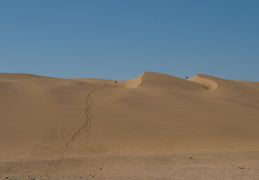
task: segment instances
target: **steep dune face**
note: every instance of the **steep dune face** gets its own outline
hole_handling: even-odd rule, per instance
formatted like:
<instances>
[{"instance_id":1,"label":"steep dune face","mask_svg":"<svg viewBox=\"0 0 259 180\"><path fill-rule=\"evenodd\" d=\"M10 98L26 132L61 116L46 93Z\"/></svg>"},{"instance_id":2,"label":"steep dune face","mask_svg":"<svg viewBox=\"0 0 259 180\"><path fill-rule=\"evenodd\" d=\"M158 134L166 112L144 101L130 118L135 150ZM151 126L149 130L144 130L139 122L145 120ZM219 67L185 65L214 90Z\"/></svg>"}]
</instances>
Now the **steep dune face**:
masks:
<instances>
[{"instance_id":1,"label":"steep dune face","mask_svg":"<svg viewBox=\"0 0 259 180\"><path fill-rule=\"evenodd\" d=\"M250 106L255 103L255 107L257 106L258 100L258 94L259 86L258 88L259 83L258 82L246 81L240 81L228 80L210 76L206 75L199 74L195 76L189 79L189 80L200 84L207 88L209 90L215 90L210 94L218 98L218 100L222 100L222 102L226 101L240 103L238 104L246 106Z\"/></svg>"},{"instance_id":2,"label":"steep dune face","mask_svg":"<svg viewBox=\"0 0 259 180\"><path fill-rule=\"evenodd\" d=\"M133 79L124 81L115 81L115 85L113 80L113 82L112 83L114 84L109 84L109 85L113 85L117 87L130 88L137 88L141 85L142 81L142 78L143 74L141 74L141 75Z\"/></svg>"},{"instance_id":3,"label":"steep dune face","mask_svg":"<svg viewBox=\"0 0 259 180\"><path fill-rule=\"evenodd\" d=\"M0 74L0 109L1 113L0 124L0 159L28 157L62 157L101 154L160 153L193 152L238 151L258 150L259 146L258 140L259 136L259 82L237 81L227 80L205 75L197 75L187 80L159 73L146 72L134 79L125 81L90 79L62 79L22 74Z\"/></svg>"},{"instance_id":4,"label":"steep dune face","mask_svg":"<svg viewBox=\"0 0 259 180\"><path fill-rule=\"evenodd\" d=\"M218 84L214 81L211 79L207 77L209 76L203 75L195 75L195 76L189 79L189 80L197 83L201 85L209 90L213 90L217 88Z\"/></svg>"},{"instance_id":5,"label":"steep dune face","mask_svg":"<svg viewBox=\"0 0 259 180\"><path fill-rule=\"evenodd\" d=\"M141 85L144 87L149 87L149 88L153 87L157 89L171 90L192 91L201 91L205 89L203 88L206 88L199 84L191 82L192 81L187 81L184 79L168 75L159 73L147 72L145 72L142 76L142 81L143 81Z\"/></svg>"}]
</instances>

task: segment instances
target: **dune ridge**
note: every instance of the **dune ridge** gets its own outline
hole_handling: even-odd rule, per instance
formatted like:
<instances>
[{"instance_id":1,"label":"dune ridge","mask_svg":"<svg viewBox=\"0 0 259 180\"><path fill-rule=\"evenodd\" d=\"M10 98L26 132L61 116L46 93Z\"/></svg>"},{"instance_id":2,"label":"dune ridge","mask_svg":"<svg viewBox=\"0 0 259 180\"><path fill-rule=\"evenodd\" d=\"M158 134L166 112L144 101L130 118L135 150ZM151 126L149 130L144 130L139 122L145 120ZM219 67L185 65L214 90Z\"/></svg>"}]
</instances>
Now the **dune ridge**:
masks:
<instances>
[{"instance_id":1,"label":"dune ridge","mask_svg":"<svg viewBox=\"0 0 259 180\"><path fill-rule=\"evenodd\" d=\"M142 82L142 77L144 74L144 73L140 75L135 78L131 79L132 80L120 81L116 81L116 85L117 87L130 88L136 88L140 86Z\"/></svg>"},{"instance_id":2,"label":"dune ridge","mask_svg":"<svg viewBox=\"0 0 259 180\"><path fill-rule=\"evenodd\" d=\"M201 74L199 74L195 75L195 76L188 79L189 80L197 83L200 84L209 90L215 90L218 86L218 84L214 81L209 78L209 76Z\"/></svg>"},{"instance_id":3,"label":"dune ridge","mask_svg":"<svg viewBox=\"0 0 259 180\"><path fill-rule=\"evenodd\" d=\"M34 75L35 74L20 73L0 73L0 79L5 80L18 80L27 79L42 78L42 76Z\"/></svg>"}]
</instances>

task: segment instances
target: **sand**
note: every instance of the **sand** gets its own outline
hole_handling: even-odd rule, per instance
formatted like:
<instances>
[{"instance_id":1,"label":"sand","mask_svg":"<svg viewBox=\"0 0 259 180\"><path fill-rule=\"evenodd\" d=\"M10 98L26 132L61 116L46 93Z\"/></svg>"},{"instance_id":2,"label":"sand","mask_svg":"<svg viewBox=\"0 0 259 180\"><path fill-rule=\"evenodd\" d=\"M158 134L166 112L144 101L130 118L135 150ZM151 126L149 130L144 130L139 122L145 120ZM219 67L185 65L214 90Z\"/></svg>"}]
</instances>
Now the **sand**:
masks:
<instances>
[{"instance_id":1,"label":"sand","mask_svg":"<svg viewBox=\"0 0 259 180\"><path fill-rule=\"evenodd\" d=\"M65 79L25 74L0 73L0 179L117 179L259 179L259 82L229 80L201 74L196 75L188 80L159 73L146 72L134 79L125 81L98 79Z\"/></svg>"}]
</instances>

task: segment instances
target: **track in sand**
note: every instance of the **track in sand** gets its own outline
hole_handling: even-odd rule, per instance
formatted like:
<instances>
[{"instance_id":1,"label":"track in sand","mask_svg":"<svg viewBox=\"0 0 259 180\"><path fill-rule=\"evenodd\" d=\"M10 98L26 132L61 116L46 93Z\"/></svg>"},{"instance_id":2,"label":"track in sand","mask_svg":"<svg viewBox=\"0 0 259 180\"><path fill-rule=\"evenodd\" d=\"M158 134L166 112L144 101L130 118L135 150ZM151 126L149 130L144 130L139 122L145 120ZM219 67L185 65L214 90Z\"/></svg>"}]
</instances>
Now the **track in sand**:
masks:
<instances>
[{"instance_id":1,"label":"track in sand","mask_svg":"<svg viewBox=\"0 0 259 180\"><path fill-rule=\"evenodd\" d=\"M64 155L64 153L69 153L69 152L72 147L72 143L77 139L84 133L88 131L91 126L91 122L93 118L91 114L92 106L93 108L93 103L92 94L104 88L105 86L106 85L102 85L102 86L96 89L95 89L88 93L86 98L85 99L86 107L87 105L85 112L86 119L83 126L78 129L71 137L67 142L66 144L66 148L64 150L62 154Z\"/></svg>"}]
</instances>

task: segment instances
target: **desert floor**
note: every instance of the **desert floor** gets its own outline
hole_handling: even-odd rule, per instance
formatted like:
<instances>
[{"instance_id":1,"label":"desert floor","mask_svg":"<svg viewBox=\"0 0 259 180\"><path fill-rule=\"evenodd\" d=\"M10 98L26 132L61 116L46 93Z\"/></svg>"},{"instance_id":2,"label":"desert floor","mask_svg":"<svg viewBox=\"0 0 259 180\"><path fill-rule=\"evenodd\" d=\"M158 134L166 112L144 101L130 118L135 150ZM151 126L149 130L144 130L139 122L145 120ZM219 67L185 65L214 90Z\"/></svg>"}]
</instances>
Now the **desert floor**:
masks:
<instances>
[{"instance_id":1,"label":"desert floor","mask_svg":"<svg viewBox=\"0 0 259 180\"><path fill-rule=\"evenodd\" d=\"M259 179L259 152L227 152L223 153L204 153L160 154L149 155L143 154L133 155L135 154L121 155L98 155L86 157L59 159L23 159L12 161L12 160L1 162L0 165L1 170L0 179L39 179L43 180L48 179L120 179L205 179L238 179L247 179L245 180Z\"/></svg>"}]
</instances>

